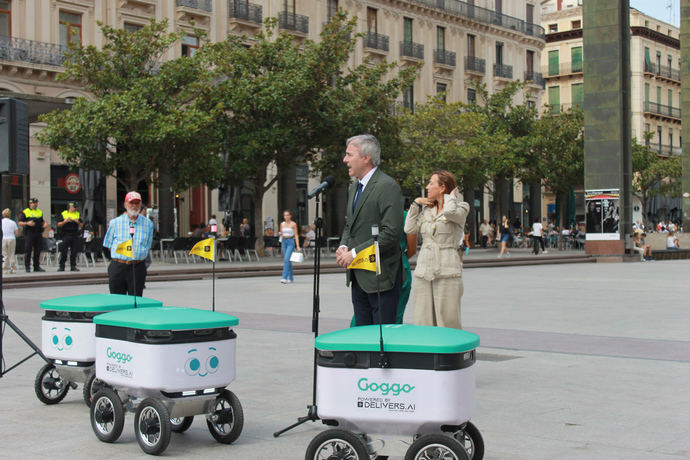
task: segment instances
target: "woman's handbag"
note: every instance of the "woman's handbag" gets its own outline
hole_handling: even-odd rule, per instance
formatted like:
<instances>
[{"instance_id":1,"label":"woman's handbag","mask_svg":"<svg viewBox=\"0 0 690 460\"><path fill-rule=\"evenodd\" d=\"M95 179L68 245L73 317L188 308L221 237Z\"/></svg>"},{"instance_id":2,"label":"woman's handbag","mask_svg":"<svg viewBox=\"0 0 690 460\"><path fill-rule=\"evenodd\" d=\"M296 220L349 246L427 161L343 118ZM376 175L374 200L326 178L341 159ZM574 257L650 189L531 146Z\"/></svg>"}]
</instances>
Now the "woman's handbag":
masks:
<instances>
[{"instance_id":1,"label":"woman's handbag","mask_svg":"<svg viewBox=\"0 0 690 460\"><path fill-rule=\"evenodd\" d=\"M290 262L299 263L304 262L304 254L301 252L295 251L291 254L290 258Z\"/></svg>"}]
</instances>

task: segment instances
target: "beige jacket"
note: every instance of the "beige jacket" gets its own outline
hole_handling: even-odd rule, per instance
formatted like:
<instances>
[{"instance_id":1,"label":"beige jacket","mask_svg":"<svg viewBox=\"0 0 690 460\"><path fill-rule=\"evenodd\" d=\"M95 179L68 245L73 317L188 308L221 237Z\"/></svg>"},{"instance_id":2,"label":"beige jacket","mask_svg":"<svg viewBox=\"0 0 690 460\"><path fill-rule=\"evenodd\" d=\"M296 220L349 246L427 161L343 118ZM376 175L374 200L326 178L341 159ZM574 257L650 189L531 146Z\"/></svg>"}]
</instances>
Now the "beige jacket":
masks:
<instances>
[{"instance_id":1,"label":"beige jacket","mask_svg":"<svg viewBox=\"0 0 690 460\"><path fill-rule=\"evenodd\" d=\"M422 235L422 246L419 252L414 276L430 281L439 278L462 277L462 266L458 251L466 219L469 212L469 204L452 195L445 194L443 210L438 215L436 207L430 208L426 206L422 208L415 204L410 207L405 223L404 230L406 234L417 233Z\"/></svg>"}]
</instances>

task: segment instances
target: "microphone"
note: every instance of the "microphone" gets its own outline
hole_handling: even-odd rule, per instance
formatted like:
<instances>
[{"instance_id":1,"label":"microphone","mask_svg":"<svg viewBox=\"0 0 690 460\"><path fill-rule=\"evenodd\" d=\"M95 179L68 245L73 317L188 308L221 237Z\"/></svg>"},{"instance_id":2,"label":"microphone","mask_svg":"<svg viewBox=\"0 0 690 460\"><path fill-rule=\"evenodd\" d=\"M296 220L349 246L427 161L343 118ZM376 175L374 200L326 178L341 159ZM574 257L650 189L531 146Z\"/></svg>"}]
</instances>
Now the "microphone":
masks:
<instances>
[{"instance_id":1,"label":"microphone","mask_svg":"<svg viewBox=\"0 0 690 460\"><path fill-rule=\"evenodd\" d=\"M335 182L334 176L328 175L330 176L325 177L323 182L318 186L311 191L308 195L308 199L312 198L323 192L332 186Z\"/></svg>"},{"instance_id":2,"label":"microphone","mask_svg":"<svg viewBox=\"0 0 690 460\"><path fill-rule=\"evenodd\" d=\"M130 222L129 233L133 236L135 232L135 227L133 222Z\"/></svg>"}]
</instances>

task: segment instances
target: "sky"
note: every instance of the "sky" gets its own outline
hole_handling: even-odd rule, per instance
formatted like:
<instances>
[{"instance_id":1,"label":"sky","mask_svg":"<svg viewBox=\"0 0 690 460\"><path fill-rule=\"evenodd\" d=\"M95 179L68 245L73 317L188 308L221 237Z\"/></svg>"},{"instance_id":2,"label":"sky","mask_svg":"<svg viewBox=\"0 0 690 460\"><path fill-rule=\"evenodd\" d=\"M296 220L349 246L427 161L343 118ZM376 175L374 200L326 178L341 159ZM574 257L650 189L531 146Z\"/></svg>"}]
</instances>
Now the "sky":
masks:
<instances>
[{"instance_id":1,"label":"sky","mask_svg":"<svg viewBox=\"0 0 690 460\"><path fill-rule=\"evenodd\" d=\"M655 18L674 25L680 27L680 0L630 0L630 7L634 8L646 14ZM667 5L672 5L671 9L667 8Z\"/></svg>"}]
</instances>

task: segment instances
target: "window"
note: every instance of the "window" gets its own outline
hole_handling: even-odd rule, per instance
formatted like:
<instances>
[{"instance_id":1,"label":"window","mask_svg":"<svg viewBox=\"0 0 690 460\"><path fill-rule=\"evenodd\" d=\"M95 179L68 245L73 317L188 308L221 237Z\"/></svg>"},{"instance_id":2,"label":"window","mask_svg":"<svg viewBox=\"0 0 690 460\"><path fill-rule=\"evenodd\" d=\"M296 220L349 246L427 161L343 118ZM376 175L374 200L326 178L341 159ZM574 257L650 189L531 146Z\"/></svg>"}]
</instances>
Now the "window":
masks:
<instances>
[{"instance_id":1,"label":"window","mask_svg":"<svg viewBox=\"0 0 690 460\"><path fill-rule=\"evenodd\" d=\"M502 14L502 0L495 0L495 11L500 14Z\"/></svg>"},{"instance_id":2,"label":"window","mask_svg":"<svg viewBox=\"0 0 690 460\"><path fill-rule=\"evenodd\" d=\"M550 111L551 114L556 114L560 113L560 87L558 86L548 87L548 96Z\"/></svg>"},{"instance_id":3,"label":"window","mask_svg":"<svg viewBox=\"0 0 690 460\"><path fill-rule=\"evenodd\" d=\"M575 20L571 22L571 25L572 29L578 29L582 28L581 24L581 20Z\"/></svg>"},{"instance_id":4,"label":"window","mask_svg":"<svg viewBox=\"0 0 690 460\"><path fill-rule=\"evenodd\" d=\"M526 6L526 22L531 25L534 21L534 5L528 4Z\"/></svg>"},{"instance_id":5,"label":"window","mask_svg":"<svg viewBox=\"0 0 690 460\"><path fill-rule=\"evenodd\" d=\"M284 10L289 13L295 14L296 13L296 9L295 0L284 0Z\"/></svg>"},{"instance_id":6,"label":"window","mask_svg":"<svg viewBox=\"0 0 690 460\"><path fill-rule=\"evenodd\" d=\"M526 68L527 72L532 73L534 72L534 51L527 50L526 55Z\"/></svg>"},{"instance_id":7,"label":"window","mask_svg":"<svg viewBox=\"0 0 690 460\"><path fill-rule=\"evenodd\" d=\"M441 96L443 101L446 102L446 100L447 84L443 83L438 83L437 81L436 88L436 93L443 96Z\"/></svg>"},{"instance_id":8,"label":"window","mask_svg":"<svg viewBox=\"0 0 690 460\"><path fill-rule=\"evenodd\" d=\"M673 107L673 94L671 89L670 88L667 92L668 105L669 107Z\"/></svg>"},{"instance_id":9,"label":"window","mask_svg":"<svg viewBox=\"0 0 690 460\"><path fill-rule=\"evenodd\" d=\"M437 49L443 51L445 51L445 28L443 27L438 26L437 29Z\"/></svg>"},{"instance_id":10,"label":"window","mask_svg":"<svg viewBox=\"0 0 690 460\"><path fill-rule=\"evenodd\" d=\"M671 130L669 130L669 146L671 150L670 154L671 152L672 154L673 142L673 131Z\"/></svg>"},{"instance_id":11,"label":"window","mask_svg":"<svg viewBox=\"0 0 690 460\"><path fill-rule=\"evenodd\" d=\"M328 0L327 3L327 17L329 21L337 12L338 10L338 0Z\"/></svg>"},{"instance_id":12,"label":"window","mask_svg":"<svg viewBox=\"0 0 690 460\"><path fill-rule=\"evenodd\" d=\"M662 132L663 134L662 128L663 127L659 126L657 128L657 139L658 151L661 152L662 147Z\"/></svg>"},{"instance_id":13,"label":"window","mask_svg":"<svg viewBox=\"0 0 690 460\"><path fill-rule=\"evenodd\" d=\"M0 1L0 35L5 36L11 36L11 1Z\"/></svg>"},{"instance_id":14,"label":"window","mask_svg":"<svg viewBox=\"0 0 690 460\"><path fill-rule=\"evenodd\" d=\"M475 57L475 36L468 33L467 38L467 55L470 57Z\"/></svg>"},{"instance_id":15,"label":"window","mask_svg":"<svg viewBox=\"0 0 690 460\"><path fill-rule=\"evenodd\" d=\"M124 27L123 25L124 30L129 31L127 32L133 33L143 28L142 27L142 26L135 24L128 23L124 23Z\"/></svg>"},{"instance_id":16,"label":"window","mask_svg":"<svg viewBox=\"0 0 690 460\"><path fill-rule=\"evenodd\" d=\"M671 69L672 65L672 56L670 55L668 55L668 59L667 59L669 70Z\"/></svg>"},{"instance_id":17,"label":"window","mask_svg":"<svg viewBox=\"0 0 690 460\"><path fill-rule=\"evenodd\" d=\"M571 84L571 97L573 106L577 106L581 108L583 107L583 83Z\"/></svg>"},{"instance_id":18,"label":"window","mask_svg":"<svg viewBox=\"0 0 690 460\"><path fill-rule=\"evenodd\" d=\"M559 50L552 50L554 51L549 51L548 56L548 72L549 76L559 75Z\"/></svg>"},{"instance_id":19,"label":"window","mask_svg":"<svg viewBox=\"0 0 690 460\"><path fill-rule=\"evenodd\" d=\"M413 22L412 18L408 18L406 17L404 18L404 22L403 39L404 43L412 43L413 39L413 32L412 28Z\"/></svg>"},{"instance_id":20,"label":"window","mask_svg":"<svg viewBox=\"0 0 690 460\"><path fill-rule=\"evenodd\" d=\"M549 29L549 33L553 33L558 32L558 28L557 24L549 24L548 29Z\"/></svg>"},{"instance_id":21,"label":"window","mask_svg":"<svg viewBox=\"0 0 690 460\"><path fill-rule=\"evenodd\" d=\"M199 47L199 42L198 38L193 36L185 35L182 39L182 56L192 57L197 51Z\"/></svg>"},{"instance_id":22,"label":"window","mask_svg":"<svg viewBox=\"0 0 690 460\"><path fill-rule=\"evenodd\" d=\"M373 8L368 7L367 10L367 32L370 33L377 33L377 10Z\"/></svg>"},{"instance_id":23,"label":"window","mask_svg":"<svg viewBox=\"0 0 690 460\"><path fill-rule=\"evenodd\" d=\"M650 124L646 122L645 127L645 134L651 132ZM650 145L650 141L645 135L645 145L648 146Z\"/></svg>"},{"instance_id":24,"label":"window","mask_svg":"<svg viewBox=\"0 0 690 460\"><path fill-rule=\"evenodd\" d=\"M59 12L59 23L60 45L67 46L73 43L78 45L81 44L81 15L62 11Z\"/></svg>"},{"instance_id":25,"label":"window","mask_svg":"<svg viewBox=\"0 0 690 460\"><path fill-rule=\"evenodd\" d=\"M503 63L503 43L497 41L496 46L496 64L498 65L502 65Z\"/></svg>"},{"instance_id":26,"label":"window","mask_svg":"<svg viewBox=\"0 0 690 460\"><path fill-rule=\"evenodd\" d=\"M650 87L649 83L645 83L645 101L646 103L649 102L650 98Z\"/></svg>"},{"instance_id":27,"label":"window","mask_svg":"<svg viewBox=\"0 0 690 460\"><path fill-rule=\"evenodd\" d=\"M476 101L476 90L471 88L468 88L467 91L467 100L468 104L474 104Z\"/></svg>"},{"instance_id":28,"label":"window","mask_svg":"<svg viewBox=\"0 0 690 460\"><path fill-rule=\"evenodd\" d=\"M661 93L662 95L662 89L661 87L657 87L657 92L656 97L657 95L656 100L657 104L661 104L662 102L662 98Z\"/></svg>"},{"instance_id":29,"label":"window","mask_svg":"<svg viewBox=\"0 0 690 460\"><path fill-rule=\"evenodd\" d=\"M414 97L413 86L411 85L403 89L403 106L408 109L412 111L414 111Z\"/></svg>"},{"instance_id":30,"label":"window","mask_svg":"<svg viewBox=\"0 0 690 460\"><path fill-rule=\"evenodd\" d=\"M582 64L582 47L580 46L571 48L571 64L573 73L578 73L583 71Z\"/></svg>"},{"instance_id":31,"label":"window","mask_svg":"<svg viewBox=\"0 0 690 460\"><path fill-rule=\"evenodd\" d=\"M656 59L657 67L657 71L660 71L661 65L661 52L657 52Z\"/></svg>"},{"instance_id":32,"label":"window","mask_svg":"<svg viewBox=\"0 0 690 460\"><path fill-rule=\"evenodd\" d=\"M644 62L647 67L650 63L651 65L650 49L647 47L645 47L644 50Z\"/></svg>"}]
</instances>

